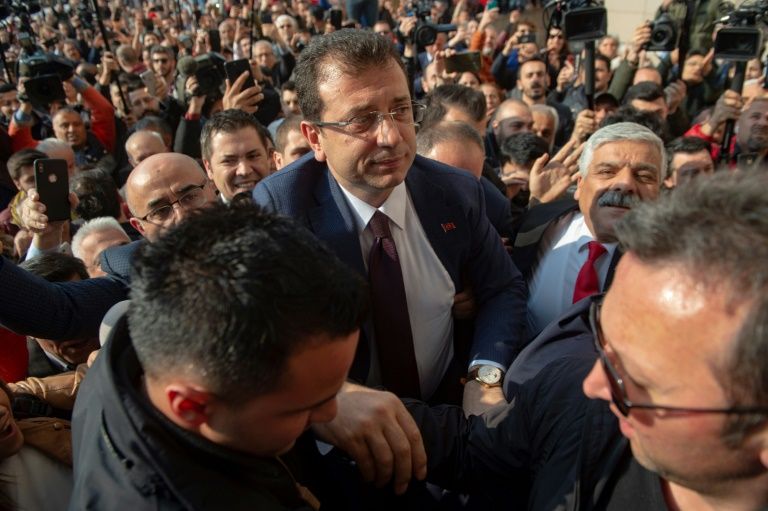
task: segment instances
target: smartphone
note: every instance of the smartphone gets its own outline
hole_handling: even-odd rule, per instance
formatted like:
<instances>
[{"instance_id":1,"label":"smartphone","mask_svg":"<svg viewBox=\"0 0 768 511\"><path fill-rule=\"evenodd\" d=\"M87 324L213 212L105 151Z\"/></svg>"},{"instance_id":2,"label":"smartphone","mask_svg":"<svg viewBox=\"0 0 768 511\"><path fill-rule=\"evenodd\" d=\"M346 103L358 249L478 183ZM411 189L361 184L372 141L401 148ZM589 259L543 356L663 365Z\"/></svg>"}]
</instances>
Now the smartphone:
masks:
<instances>
[{"instance_id":1,"label":"smartphone","mask_svg":"<svg viewBox=\"0 0 768 511\"><path fill-rule=\"evenodd\" d=\"M35 186L41 201L46 207L46 215L49 221L56 221L69 220L71 216L71 209L69 201L68 169L66 159L36 159L34 165Z\"/></svg>"},{"instance_id":2,"label":"smartphone","mask_svg":"<svg viewBox=\"0 0 768 511\"><path fill-rule=\"evenodd\" d=\"M140 72L140 77L146 88L150 96L155 96L157 91L157 86L155 74L152 70L147 70L141 73Z\"/></svg>"},{"instance_id":3,"label":"smartphone","mask_svg":"<svg viewBox=\"0 0 768 511\"><path fill-rule=\"evenodd\" d=\"M331 24L336 30L340 30L342 27L342 18L343 12L339 9L330 9L329 19Z\"/></svg>"},{"instance_id":4,"label":"smartphone","mask_svg":"<svg viewBox=\"0 0 768 511\"><path fill-rule=\"evenodd\" d=\"M221 52L221 41L220 34L219 30L215 29L210 29L212 30L208 30L208 37L210 45L211 51L217 53Z\"/></svg>"},{"instance_id":5,"label":"smartphone","mask_svg":"<svg viewBox=\"0 0 768 511\"><path fill-rule=\"evenodd\" d=\"M154 31L155 26L153 20L151 19L144 18L142 21L145 33L146 32L150 32Z\"/></svg>"},{"instance_id":6,"label":"smartphone","mask_svg":"<svg viewBox=\"0 0 768 511\"><path fill-rule=\"evenodd\" d=\"M480 52L474 51L457 53L446 58L445 65L445 70L449 73L470 71L476 73L480 71Z\"/></svg>"},{"instance_id":7,"label":"smartphone","mask_svg":"<svg viewBox=\"0 0 768 511\"><path fill-rule=\"evenodd\" d=\"M261 23L264 24L272 24L273 20L270 12L266 11L261 11L260 15L259 15Z\"/></svg>"},{"instance_id":8,"label":"smartphone","mask_svg":"<svg viewBox=\"0 0 768 511\"><path fill-rule=\"evenodd\" d=\"M253 78L252 72L249 61L246 57L242 59L226 62L225 62L224 67L227 78L231 84L245 72L248 72L248 76L241 90L244 90L255 86L255 82Z\"/></svg>"}]
</instances>

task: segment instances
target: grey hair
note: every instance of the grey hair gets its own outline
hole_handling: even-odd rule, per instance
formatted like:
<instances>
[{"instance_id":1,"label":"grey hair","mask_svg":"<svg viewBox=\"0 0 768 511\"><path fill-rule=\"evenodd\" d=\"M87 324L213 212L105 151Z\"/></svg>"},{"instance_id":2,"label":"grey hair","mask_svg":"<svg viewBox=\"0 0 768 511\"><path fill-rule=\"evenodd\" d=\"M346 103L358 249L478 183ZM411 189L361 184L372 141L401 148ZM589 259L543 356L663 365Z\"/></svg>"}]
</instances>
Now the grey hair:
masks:
<instances>
[{"instance_id":1,"label":"grey hair","mask_svg":"<svg viewBox=\"0 0 768 511\"><path fill-rule=\"evenodd\" d=\"M71 146L67 143L62 141L55 138L46 138L38 143L38 144L35 148L43 153L47 153L51 150L62 149L71 149Z\"/></svg>"},{"instance_id":2,"label":"grey hair","mask_svg":"<svg viewBox=\"0 0 768 511\"><path fill-rule=\"evenodd\" d=\"M594 152L601 146L607 143L625 140L644 142L654 146L659 150L661 160L659 172L659 183L663 180L666 175L667 169L667 161L666 152L663 141L654 133L649 129L639 124L631 122L622 122L606 126L598 130L589 138L585 144L584 149L579 159L579 169L582 177L587 177L589 168L592 162Z\"/></svg>"},{"instance_id":3,"label":"grey hair","mask_svg":"<svg viewBox=\"0 0 768 511\"><path fill-rule=\"evenodd\" d=\"M733 406L751 406L768 407L768 266L768 196L764 193L768 186L768 174L743 171L735 174L723 172L708 176L700 176L654 201L639 202L616 225L616 235L623 248L648 265L670 264L678 268L713 293L722 294L727 300L726 307L732 311L739 305L746 305L748 312L728 348L728 356L714 368L714 373L727 391ZM732 446L739 445L754 428L768 421L768 413L735 416L727 421L723 434L724 443Z\"/></svg>"},{"instance_id":4,"label":"grey hair","mask_svg":"<svg viewBox=\"0 0 768 511\"><path fill-rule=\"evenodd\" d=\"M536 112L546 113L547 114L554 119L554 133L557 133L559 126L559 116L555 108L551 106L544 104L535 104L530 107L532 114ZM550 151L552 151L554 144L554 136L553 140L549 147Z\"/></svg>"},{"instance_id":5,"label":"grey hair","mask_svg":"<svg viewBox=\"0 0 768 511\"><path fill-rule=\"evenodd\" d=\"M86 222L81 226L73 237L71 243L72 254L76 257L82 260L82 244L84 239L89 235L96 232L111 230L121 231L124 235L126 233L119 223L114 217L97 217Z\"/></svg>"}]
</instances>

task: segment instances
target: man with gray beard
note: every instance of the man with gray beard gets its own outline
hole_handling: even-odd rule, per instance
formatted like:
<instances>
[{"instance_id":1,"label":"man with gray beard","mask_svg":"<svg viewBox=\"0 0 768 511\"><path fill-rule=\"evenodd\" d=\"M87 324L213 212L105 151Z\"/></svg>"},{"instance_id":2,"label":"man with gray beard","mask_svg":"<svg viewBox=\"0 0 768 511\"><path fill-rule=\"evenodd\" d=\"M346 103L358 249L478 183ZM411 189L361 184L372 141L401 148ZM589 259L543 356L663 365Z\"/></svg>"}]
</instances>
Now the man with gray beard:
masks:
<instances>
[{"instance_id":1,"label":"man with gray beard","mask_svg":"<svg viewBox=\"0 0 768 511\"><path fill-rule=\"evenodd\" d=\"M610 283L615 265L620 255L614 229L616 222L638 201L656 199L666 172L667 160L662 140L649 129L634 123L623 122L601 128L588 139L579 160L579 173L574 199L565 199L533 207L523 218L515 240L513 258L528 284L529 294L527 305L528 335L531 339L572 304L590 295L605 291Z\"/></svg>"}]
</instances>

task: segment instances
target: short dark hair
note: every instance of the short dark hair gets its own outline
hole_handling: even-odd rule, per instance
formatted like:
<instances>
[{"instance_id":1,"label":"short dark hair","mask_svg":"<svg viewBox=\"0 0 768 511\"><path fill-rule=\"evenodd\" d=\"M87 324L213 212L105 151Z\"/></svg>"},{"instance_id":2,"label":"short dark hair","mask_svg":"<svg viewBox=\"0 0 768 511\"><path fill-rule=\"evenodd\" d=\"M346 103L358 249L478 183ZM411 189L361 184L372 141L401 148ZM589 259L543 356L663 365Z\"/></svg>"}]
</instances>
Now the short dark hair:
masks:
<instances>
[{"instance_id":1,"label":"short dark hair","mask_svg":"<svg viewBox=\"0 0 768 511\"><path fill-rule=\"evenodd\" d=\"M530 168L536 160L544 154L548 153L549 147L548 143L542 138L530 132L523 132L510 135L501 145L499 153L499 161L502 166L509 162Z\"/></svg>"},{"instance_id":2,"label":"short dark hair","mask_svg":"<svg viewBox=\"0 0 768 511\"><path fill-rule=\"evenodd\" d=\"M768 276L768 198L764 192L768 187L768 174L745 172L734 174L722 172L703 179L697 179L662 196L658 201L640 202L616 225L616 233L621 245L643 262L651 264L668 263L677 265L703 285L720 294L725 293L730 306L748 303L750 309L740 328L726 363L715 371L729 395L732 406L768 406ZM723 433L725 442L737 446L752 429L768 420L768 413L730 418Z\"/></svg>"},{"instance_id":3,"label":"short dark hair","mask_svg":"<svg viewBox=\"0 0 768 511\"><path fill-rule=\"evenodd\" d=\"M441 121L418 131L416 139L417 145L417 153L421 155L428 155L436 145L443 143L451 143L465 145L468 143L473 143L478 146L481 150L485 151L484 140L474 127L464 122L458 121Z\"/></svg>"},{"instance_id":4,"label":"short dark hair","mask_svg":"<svg viewBox=\"0 0 768 511\"><path fill-rule=\"evenodd\" d=\"M101 169L93 169L80 172L73 177L70 183L70 190L77 195L79 201L74 213L84 220L89 220L100 217L108 216L116 219L120 217L121 209L117 187L113 179Z\"/></svg>"},{"instance_id":5,"label":"short dark hair","mask_svg":"<svg viewBox=\"0 0 768 511\"><path fill-rule=\"evenodd\" d=\"M687 137L683 136L676 139L666 145L668 162L667 171L667 178L675 171L672 167L672 161L675 155L679 153L689 154L693 154L705 151L710 154L710 143L698 137Z\"/></svg>"},{"instance_id":6,"label":"short dark hair","mask_svg":"<svg viewBox=\"0 0 768 511\"><path fill-rule=\"evenodd\" d=\"M275 133L275 150L281 153L283 152L287 143L288 134L293 131L297 131L301 134L301 124L303 117L299 115L293 115L286 118L278 127Z\"/></svg>"},{"instance_id":7,"label":"short dark hair","mask_svg":"<svg viewBox=\"0 0 768 511\"><path fill-rule=\"evenodd\" d=\"M164 54L175 59L175 55L173 49L169 47L163 46L160 44L156 44L152 46L150 52L150 56L157 54Z\"/></svg>"},{"instance_id":8,"label":"short dark hair","mask_svg":"<svg viewBox=\"0 0 768 511\"><path fill-rule=\"evenodd\" d=\"M654 101L660 98L666 98L662 87L654 82L648 81L640 82L630 87L625 94L624 99L624 105L631 105L631 102L635 100Z\"/></svg>"},{"instance_id":9,"label":"short dark hair","mask_svg":"<svg viewBox=\"0 0 768 511\"><path fill-rule=\"evenodd\" d=\"M201 152L203 160L210 160L212 151L211 143L214 136L219 133L232 133L247 127L251 127L256 130L265 150L269 150L269 145L268 141L272 139L267 129L263 127L255 117L241 110L235 109L228 109L216 113L207 121L203 127L200 137Z\"/></svg>"},{"instance_id":10,"label":"short dark hair","mask_svg":"<svg viewBox=\"0 0 768 511\"><path fill-rule=\"evenodd\" d=\"M362 278L333 255L313 234L289 218L266 213L253 203L226 205L217 203L194 214L155 242L145 244L134 258L128 323L138 357L148 376L156 378L175 372L194 371L194 376L204 379L209 390L225 399L241 400L268 392L281 385L288 357L310 342L328 342L334 338L351 334L360 327L368 311L368 291Z\"/></svg>"},{"instance_id":11,"label":"short dark hair","mask_svg":"<svg viewBox=\"0 0 768 511\"><path fill-rule=\"evenodd\" d=\"M293 80L289 80L285 82L280 86L280 88L281 92L286 90L291 91L296 91L296 84Z\"/></svg>"},{"instance_id":12,"label":"short dark hair","mask_svg":"<svg viewBox=\"0 0 768 511\"><path fill-rule=\"evenodd\" d=\"M5 93L13 91L16 91L17 89L15 85L11 83L1 83L0 86L0 93Z\"/></svg>"},{"instance_id":13,"label":"short dark hair","mask_svg":"<svg viewBox=\"0 0 768 511\"><path fill-rule=\"evenodd\" d=\"M646 127L658 135L665 143L671 139L666 122L663 121L659 115L651 112L644 111L640 111L629 105L624 105L615 112L603 119L600 128L610 125L622 122L633 122Z\"/></svg>"},{"instance_id":14,"label":"short dark hair","mask_svg":"<svg viewBox=\"0 0 768 511\"><path fill-rule=\"evenodd\" d=\"M22 149L10 156L7 162L7 167L10 177L14 180L20 179L24 167L33 166L34 161L38 159L45 159L49 157L44 153L35 149Z\"/></svg>"},{"instance_id":15,"label":"short dark hair","mask_svg":"<svg viewBox=\"0 0 768 511\"><path fill-rule=\"evenodd\" d=\"M611 69L611 60L607 57L604 55L600 53L596 53L595 56L595 61L597 62L598 60L604 62L606 65L609 72Z\"/></svg>"},{"instance_id":16,"label":"short dark hair","mask_svg":"<svg viewBox=\"0 0 768 511\"><path fill-rule=\"evenodd\" d=\"M83 261L71 255L59 252L47 252L38 255L21 263L20 267L50 282L65 282L70 280L76 276L83 280L90 278Z\"/></svg>"},{"instance_id":17,"label":"short dark hair","mask_svg":"<svg viewBox=\"0 0 768 511\"><path fill-rule=\"evenodd\" d=\"M312 121L319 121L325 106L319 94L319 85L328 79L327 68L332 63L338 65L344 72L354 76L366 70L386 66L388 62L392 62L407 76L399 54L393 43L387 39L369 31L350 29L336 31L313 39L301 53L294 73L299 104L305 119Z\"/></svg>"},{"instance_id":18,"label":"short dark hair","mask_svg":"<svg viewBox=\"0 0 768 511\"><path fill-rule=\"evenodd\" d=\"M480 91L466 86L455 84L439 85L427 94L424 101L427 107L421 124L423 128L441 122L444 118L449 107L455 107L460 109L467 113L475 122L479 122L485 118L487 107L484 94Z\"/></svg>"}]
</instances>

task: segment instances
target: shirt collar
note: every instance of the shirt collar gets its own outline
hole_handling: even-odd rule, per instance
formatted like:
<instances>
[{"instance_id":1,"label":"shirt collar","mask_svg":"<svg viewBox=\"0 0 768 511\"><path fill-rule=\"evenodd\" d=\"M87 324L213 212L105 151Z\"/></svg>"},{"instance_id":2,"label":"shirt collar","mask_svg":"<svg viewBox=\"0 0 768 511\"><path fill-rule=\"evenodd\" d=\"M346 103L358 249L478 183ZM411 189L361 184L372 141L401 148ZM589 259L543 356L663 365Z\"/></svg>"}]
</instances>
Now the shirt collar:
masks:
<instances>
[{"instance_id":1,"label":"shirt collar","mask_svg":"<svg viewBox=\"0 0 768 511\"><path fill-rule=\"evenodd\" d=\"M401 230L405 230L405 225L407 193L405 182L402 182L393 189L389 196L382 205L378 208L373 207L355 196L346 189L339 183L341 189L357 217L359 231L364 230L377 210L385 214L391 221L396 226Z\"/></svg>"}]
</instances>

